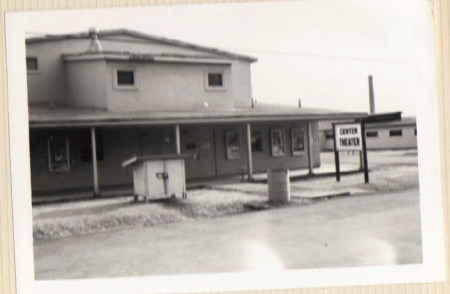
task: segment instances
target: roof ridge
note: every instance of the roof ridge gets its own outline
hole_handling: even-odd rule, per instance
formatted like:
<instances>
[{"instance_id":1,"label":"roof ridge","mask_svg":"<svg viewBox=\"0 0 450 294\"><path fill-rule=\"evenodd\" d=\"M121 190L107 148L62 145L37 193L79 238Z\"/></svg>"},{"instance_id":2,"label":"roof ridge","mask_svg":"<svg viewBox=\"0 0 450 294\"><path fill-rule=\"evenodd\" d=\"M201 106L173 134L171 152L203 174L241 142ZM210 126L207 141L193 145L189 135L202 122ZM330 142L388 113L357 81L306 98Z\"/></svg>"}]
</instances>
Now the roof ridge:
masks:
<instances>
[{"instance_id":1,"label":"roof ridge","mask_svg":"<svg viewBox=\"0 0 450 294\"><path fill-rule=\"evenodd\" d=\"M124 28L120 28L116 29L104 29L98 31L98 37L101 38L107 36L119 35L122 34L137 38L148 40L185 48L203 51L220 55L224 55L232 58L241 59L251 62L257 61L257 58L245 55L230 52L207 46L192 43L185 41L164 37ZM81 32L77 33L57 34L47 34L43 36L32 37L26 38L26 42L30 43L46 41L51 41L69 39L91 38L90 37L88 32Z\"/></svg>"}]
</instances>

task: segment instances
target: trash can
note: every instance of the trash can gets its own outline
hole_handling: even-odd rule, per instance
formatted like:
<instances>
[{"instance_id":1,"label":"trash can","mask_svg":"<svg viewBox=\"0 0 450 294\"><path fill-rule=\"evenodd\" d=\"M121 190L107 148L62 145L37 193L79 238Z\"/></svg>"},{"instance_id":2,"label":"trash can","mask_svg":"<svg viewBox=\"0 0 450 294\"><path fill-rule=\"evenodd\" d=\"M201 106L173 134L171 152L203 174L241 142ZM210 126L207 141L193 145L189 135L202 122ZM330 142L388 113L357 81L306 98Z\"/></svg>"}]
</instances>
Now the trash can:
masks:
<instances>
[{"instance_id":1,"label":"trash can","mask_svg":"<svg viewBox=\"0 0 450 294\"><path fill-rule=\"evenodd\" d=\"M268 179L268 188L269 202L280 203L286 203L290 202L290 188L289 169L269 169L267 173Z\"/></svg>"}]
</instances>

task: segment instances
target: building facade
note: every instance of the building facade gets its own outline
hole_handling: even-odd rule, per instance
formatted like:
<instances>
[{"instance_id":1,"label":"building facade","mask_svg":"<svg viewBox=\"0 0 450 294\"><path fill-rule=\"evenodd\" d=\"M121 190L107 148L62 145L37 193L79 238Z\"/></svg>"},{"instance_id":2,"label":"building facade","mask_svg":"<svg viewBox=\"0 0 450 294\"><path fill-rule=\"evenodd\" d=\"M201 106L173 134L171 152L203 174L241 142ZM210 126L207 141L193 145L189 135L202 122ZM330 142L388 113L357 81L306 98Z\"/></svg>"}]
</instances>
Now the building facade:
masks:
<instances>
[{"instance_id":1,"label":"building facade","mask_svg":"<svg viewBox=\"0 0 450 294\"><path fill-rule=\"evenodd\" d=\"M417 149L417 134L416 121L414 117L406 117L402 119L394 121L378 122L366 123L366 135L367 149L374 150ZM320 131L319 135L320 139L320 151L330 151L334 150L333 132L331 124L323 121L320 125Z\"/></svg>"},{"instance_id":2,"label":"building facade","mask_svg":"<svg viewBox=\"0 0 450 294\"><path fill-rule=\"evenodd\" d=\"M319 120L361 118L364 114L327 111L272 105L256 105L252 99L250 67L255 58L188 43L125 30L97 31L93 29L87 33L47 36L31 38L26 40L32 187L34 195L63 191L92 189L96 195L108 188L132 187L132 171L121 167L121 163L134 155L194 153L194 158L185 160L187 180L205 179L245 173L250 180L254 173L265 172L270 168L311 169L320 165Z\"/></svg>"}]
</instances>

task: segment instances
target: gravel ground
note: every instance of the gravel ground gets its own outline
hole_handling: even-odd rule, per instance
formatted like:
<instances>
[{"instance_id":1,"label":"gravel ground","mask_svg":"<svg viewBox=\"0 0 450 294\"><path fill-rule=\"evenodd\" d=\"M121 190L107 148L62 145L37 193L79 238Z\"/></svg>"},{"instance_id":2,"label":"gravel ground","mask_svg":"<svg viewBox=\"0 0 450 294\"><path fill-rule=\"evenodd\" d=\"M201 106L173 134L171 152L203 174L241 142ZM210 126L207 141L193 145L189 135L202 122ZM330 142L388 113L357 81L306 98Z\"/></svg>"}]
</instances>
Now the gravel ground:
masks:
<instances>
[{"instance_id":1,"label":"gravel ground","mask_svg":"<svg viewBox=\"0 0 450 294\"><path fill-rule=\"evenodd\" d=\"M267 198L260 195L229 191L201 190L190 191L188 199L167 199L151 202L134 202L132 196L111 199L83 201L38 206L33 208L33 233L35 239L49 239L101 232L133 228L154 226L162 224L191 221L199 219L207 219L284 206L267 203ZM299 205L310 202L310 200L294 199L290 205Z\"/></svg>"},{"instance_id":2,"label":"gravel ground","mask_svg":"<svg viewBox=\"0 0 450 294\"><path fill-rule=\"evenodd\" d=\"M51 239L99 232L119 230L140 227L146 227L169 223L184 222L196 220L213 218L272 208L285 207L281 205L270 205L267 201L267 184L237 183L222 185L205 189L190 191L188 200L172 199L149 203L134 203L132 197L128 196L119 198L92 200L54 204L41 205L33 207L33 233L35 239ZM292 196L301 191L314 191L326 189L330 191L337 191L348 190L357 192L352 194L368 195L378 193L396 192L418 188L417 150L407 150L403 151L377 151L369 152L370 184L364 184L363 174L341 176L341 182L337 183L334 177L324 177L312 178L291 182L291 190ZM340 160L344 163L354 163L359 161L359 156L342 155ZM312 203L314 200L294 198L290 205L303 205ZM333 153L321 153L322 162L334 162Z\"/></svg>"}]
</instances>

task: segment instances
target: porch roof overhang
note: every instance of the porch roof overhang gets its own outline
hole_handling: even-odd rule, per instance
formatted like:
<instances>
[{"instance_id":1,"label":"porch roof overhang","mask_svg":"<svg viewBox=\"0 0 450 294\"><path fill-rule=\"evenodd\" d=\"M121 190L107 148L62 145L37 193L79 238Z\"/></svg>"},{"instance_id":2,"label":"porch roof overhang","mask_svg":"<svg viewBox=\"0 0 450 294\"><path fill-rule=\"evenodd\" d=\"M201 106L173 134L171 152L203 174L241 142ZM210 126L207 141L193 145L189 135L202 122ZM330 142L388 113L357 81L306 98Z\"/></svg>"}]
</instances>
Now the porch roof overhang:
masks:
<instances>
[{"instance_id":1,"label":"porch roof overhang","mask_svg":"<svg viewBox=\"0 0 450 294\"><path fill-rule=\"evenodd\" d=\"M174 125L211 124L221 124L236 123L288 121L298 120L303 121L336 120L340 120L361 119L367 117L367 113L357 112L345 112L329 110L305 108L299 108L286 106L272 105L259 105L253 108L228 110L224 111L215 110L174 112L176 111L140 112L111 112L103 110L64 108L30 107L29 112L29 128L36 128L104 127L131 126L151 126Z\"/></svg>"},{"instance_id":2,"label":"porch roof overhang","mask_svg":"<svg viewBox=\"0 0 450 294\"><path fill-rule=\"evenodd\" d=\"M64 62L74 62L98 60L115 61L126 61L160 63L181 63L204 64L211 64L232 65L232 59L228 58L204 55L169 54L165 53L157 54L147 54L127 52L115 52L111 51L107 52L88 52L72 54L63 54L63 58Z\"/></svg>"}]
</instances>

